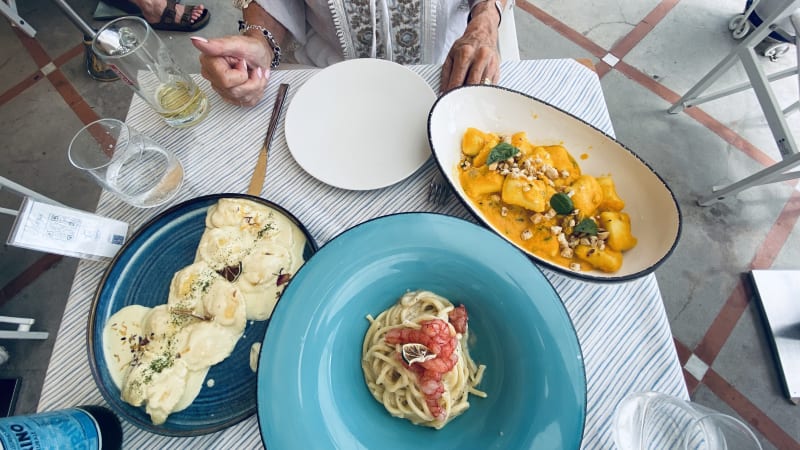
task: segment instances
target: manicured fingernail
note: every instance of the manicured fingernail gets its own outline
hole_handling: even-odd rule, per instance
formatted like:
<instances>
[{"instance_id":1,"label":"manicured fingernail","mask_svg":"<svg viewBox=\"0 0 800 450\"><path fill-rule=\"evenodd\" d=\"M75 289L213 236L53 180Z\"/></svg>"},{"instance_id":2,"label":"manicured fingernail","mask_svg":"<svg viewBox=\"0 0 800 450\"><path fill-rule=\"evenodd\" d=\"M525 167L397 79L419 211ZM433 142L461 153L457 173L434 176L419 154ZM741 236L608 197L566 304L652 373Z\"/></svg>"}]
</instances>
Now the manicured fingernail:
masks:
<instances>
[{"instance_id":1,"label":"manicured fingernail","mask_svg":"<svg viewBox=\"0 0 800 450\"><path fill-rule=\"evenodd\" d=\"M256 72L257 75L259 79L262 79L263 77L263 73L261 67L257 67Z\"/></svg>"},{"instance_id":2,"label":"manicured fingernail","mask_svg":"<svg viewBox=\"0 0 800 450\"><path fill-rule=\"evenodd\" d=\"M245 71L248 71L248 69L247 65L246 60L243 59L242 61L243 65Z\"/></svg>"},{"instance_id":3,"label":"manicured fingernail","mask_svg":"<svg viewBox=\"0 0 800 450\"><path fill-rule=\"evenodd\" d=\"M205 38L200 36L191 36L190 39L201 42L207 43L209 41Z\"/></svg>"}]
</instances>

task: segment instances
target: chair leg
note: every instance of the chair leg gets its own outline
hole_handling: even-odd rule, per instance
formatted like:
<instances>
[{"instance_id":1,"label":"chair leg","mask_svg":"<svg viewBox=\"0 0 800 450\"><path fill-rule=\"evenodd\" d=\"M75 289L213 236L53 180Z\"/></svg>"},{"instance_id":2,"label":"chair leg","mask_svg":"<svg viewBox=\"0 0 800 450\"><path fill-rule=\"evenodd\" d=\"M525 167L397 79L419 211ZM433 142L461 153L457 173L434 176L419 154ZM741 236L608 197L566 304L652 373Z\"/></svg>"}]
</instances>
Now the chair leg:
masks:
<instances>
[{"instance_id":1,"label":"chair leg","mask_svg":"<svg viewBox=\"0 0 800 450\"><path fill-rule=\"evenodd\" d=\"M0 330L0 339L37 339L42 340L48 338L49 333L47 332L30 331L30 327L34 324L35 320L30 318L24 318L5 316L0 316L0 323L7 323L16 324L17 328L16 330Z\"/></svg>"},{"instance_id":2,"label":"chair leg","mask_svg":"<svg viewBox=\"0 0 800 450\"><path fill-rule=\"evenodd\" d=\"M739 181L723 187L714 187L711 194L700 198L697 202L699 206L708 206L722 200L731 195L735 195L744 190L755 186L794 179L800 178L800 171L788 172L793 168L800 165L800 153L796 153L785 158L781 161L750 176Z\"/></svg>"},{"instance_id":3,"label":"chair leg","mask_svg":"<svg viewBox=\"0 0 800 450\"><path fill-rule=\"evenodd\" d=\"M0 0L0 12L10 20L15 26L20 28L26 35L32 38L36 36L36 30L30 26L27 22L18 15L15 0Z\"/></svg>"},{"instance_id":4,"label":"chair leg","mask_svg":"<svg viewBox=\"0 0 800 450\"><path fill-rule=\"evenodd\" d=\"M697 98L734 65L739 59L743 49L749 48L753 48L772 32L771 25L787 13L785 11L793 11L800 7L800 0L793 0L782 10L776 10L766 17L761 25L743 40L704 77L675 103L667 111L673 114L682 111L688 103Z\"/></svg>"}]
</instances>

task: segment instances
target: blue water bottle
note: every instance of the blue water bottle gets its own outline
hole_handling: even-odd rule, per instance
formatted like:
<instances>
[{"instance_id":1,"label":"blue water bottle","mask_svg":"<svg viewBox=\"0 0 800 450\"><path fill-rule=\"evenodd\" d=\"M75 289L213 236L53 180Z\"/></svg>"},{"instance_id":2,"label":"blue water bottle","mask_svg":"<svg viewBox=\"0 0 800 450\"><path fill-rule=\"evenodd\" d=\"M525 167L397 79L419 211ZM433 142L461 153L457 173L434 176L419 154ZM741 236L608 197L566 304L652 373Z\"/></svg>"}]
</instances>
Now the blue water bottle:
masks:
<instances>
[{"instance_id":1,"label":"blue water bottle","mask_svg":"<svg viewBox=\"0 0 800 450\"><path fill-rule=\"evenodd\" d=\"M120 450L122 442L122 432L119 420L113 412L102 406L80 406L73 408L30 415L10 417L0 419L0 448L7 450L38 450L63 449L86 450Z\"/></svg>"}]
</instances>

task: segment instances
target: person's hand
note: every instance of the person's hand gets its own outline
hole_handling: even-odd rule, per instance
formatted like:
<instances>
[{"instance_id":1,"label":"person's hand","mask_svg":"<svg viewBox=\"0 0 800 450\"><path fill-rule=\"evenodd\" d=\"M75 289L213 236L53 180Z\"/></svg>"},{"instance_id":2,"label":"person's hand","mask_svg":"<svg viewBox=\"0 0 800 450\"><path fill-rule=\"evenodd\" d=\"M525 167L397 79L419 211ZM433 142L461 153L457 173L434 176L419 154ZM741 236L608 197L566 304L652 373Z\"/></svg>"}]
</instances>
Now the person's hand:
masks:
<instances>
[{"instance_id":1,"label":"person's hand","mask_svg":"<svg viewBox=\"0 0 800 450\"><path fill-rule=\"evenodd\" d=\"M229 36L208 40L198 37L192 37L193 44L200 52L201 75L211 83L212 87L226 102L241 106L254 106L261 100L266 89L270 71L269 64L272 58L272 53L262 36Z\"/></svg>"},{"instance_id":2,"label":"person's hand","mask_svg":"<svg viewBox=\"0 0 800 450\"><path fill-rule=\"evenodd\" d=\"M498 30L497 15L494 11L494 20L489 13L493 10L488 10L487 12L474 16L467 26L464 35L455 41L442 67L441 84L441 92L445 92L453 88L466 84L494 83L499 80L499 70L500 56L497 48Z\"/></svg>"}]
</instances>

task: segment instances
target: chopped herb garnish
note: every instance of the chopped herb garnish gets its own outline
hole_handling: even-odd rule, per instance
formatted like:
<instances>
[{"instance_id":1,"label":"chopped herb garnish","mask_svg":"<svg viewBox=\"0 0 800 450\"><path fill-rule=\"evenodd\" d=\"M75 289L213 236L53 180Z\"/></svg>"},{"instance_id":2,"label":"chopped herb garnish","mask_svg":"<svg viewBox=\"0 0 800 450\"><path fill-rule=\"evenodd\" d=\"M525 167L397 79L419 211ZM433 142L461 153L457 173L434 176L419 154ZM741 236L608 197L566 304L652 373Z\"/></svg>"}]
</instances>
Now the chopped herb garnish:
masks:
<instances>
[{"instance_id":1,"label":"chopped herb garnish","mask_svg":"<svg viewBox=\"0 0 800 450\"><path fill-rule=\"evenodd\" d=\"M257 239L259 239L263 238L264 234L274 229L274 225L270 222L265 225L257 232Z\"/></svg>"}]
</instances>

